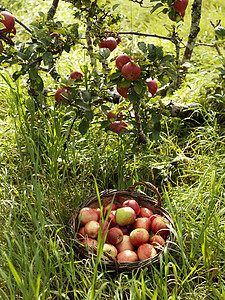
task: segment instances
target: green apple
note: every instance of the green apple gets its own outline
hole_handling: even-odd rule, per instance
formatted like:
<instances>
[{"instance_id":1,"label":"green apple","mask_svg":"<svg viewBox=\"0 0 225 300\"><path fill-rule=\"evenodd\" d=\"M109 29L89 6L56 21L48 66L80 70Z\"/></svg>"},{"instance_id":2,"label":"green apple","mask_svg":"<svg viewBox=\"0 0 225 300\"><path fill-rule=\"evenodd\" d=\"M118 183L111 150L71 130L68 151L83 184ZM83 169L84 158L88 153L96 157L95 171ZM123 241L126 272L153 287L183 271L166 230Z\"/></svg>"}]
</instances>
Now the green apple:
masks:
<instances>
[{"instance_id":1,"label":"green apple","mask_svg":"<svg viewBox=\"0 0 225 300\"><path fill-rule=\"evenodd\" d=\"M133 224L135 222L136 216L135 211L130 207L122 207L117 209L115 217L116 219L116 223L120 226L125 226Z\"/></svg>"}]
</instances>

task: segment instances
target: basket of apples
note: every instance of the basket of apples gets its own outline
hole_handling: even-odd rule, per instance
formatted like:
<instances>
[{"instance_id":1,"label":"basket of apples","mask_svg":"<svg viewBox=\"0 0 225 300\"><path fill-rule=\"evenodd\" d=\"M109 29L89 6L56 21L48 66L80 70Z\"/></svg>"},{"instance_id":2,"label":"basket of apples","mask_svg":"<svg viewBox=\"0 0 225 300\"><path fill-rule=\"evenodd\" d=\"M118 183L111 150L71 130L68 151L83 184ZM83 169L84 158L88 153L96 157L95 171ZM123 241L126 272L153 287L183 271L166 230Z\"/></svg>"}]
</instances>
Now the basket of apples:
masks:
<instances>
[{"instance_id":1,"label":"basket of apples","mask_svg":"<svg viewBox=\"0 0 225 300\"><path fill-rule=\"evenodd\" d=\"M100 257L100 261L105 264L107 268L119 270L131 270L140 268L158 262L164 253L165 248L171 248L175 239L173 231L174 225L173 221L169 213L162 206L160 193L154 185L148 182L137 182L125 190L108 190L101 193L90 198L79 205L69 222L70 231L74 240L74 246L78 254L84 257ZM154 191L156 199L149 196L142 192L136 192L135 188L142 185Z\"/></svg>"}]
</instances>

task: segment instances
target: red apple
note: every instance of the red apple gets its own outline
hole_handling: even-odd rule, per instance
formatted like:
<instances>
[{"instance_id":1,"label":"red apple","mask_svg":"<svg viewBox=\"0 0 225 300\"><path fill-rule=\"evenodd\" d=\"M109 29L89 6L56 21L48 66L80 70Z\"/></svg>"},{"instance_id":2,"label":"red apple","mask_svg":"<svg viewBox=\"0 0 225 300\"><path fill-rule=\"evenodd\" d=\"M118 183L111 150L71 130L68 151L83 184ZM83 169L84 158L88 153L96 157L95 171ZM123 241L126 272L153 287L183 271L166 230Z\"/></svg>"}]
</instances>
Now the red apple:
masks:
<instances>
[{"instance_id":1,"label":"red apple","mask_svg":"<svg viewBox=\"0 0 225 300\"><path fill-rule=\"evenodd\" d=\"M117 43L116 41L113 37L109 37L100 41L100 48L107 48L111 51L112 51L117 47Z\"/></svg>"},{"instance_id":2,"label":"red apple","mask_svg":"<svg viewBox=\"0 0 225 300\"><path fill-rule=\"evenodd\" d=\"M150 95L154 96L158 88L158 84L156 79L152 80L153 79L147 79L146 82L148 89L148 91L152 94Z\"/></svg>"},{"instance_id":3,"label":"red apple","mask_svg":"<svg viewBox=\"0 0 225 300\"><path fill-rule=\"evenodd\" d=\"M134 262L138 261L138 258L137 253L131 250L125 250L121 252L117 255L117 261L120 262Z\"/></svg>"},{"instance_id":4,"label":"red apple","mask_svg":"<svg viewBox=\"0 0 225 300\"><path fill-rule=\"evenodd\" d=\"M81 227L80 227L77 234L77 238L80 239L84 239L86 234L85 235L84 226L83 226Z\"/></svg>"},{"instance_id":5,"label":"red apple","mask_svg":"<svg viewBox=\"0 0 225 300\"><path fill-rule=\"evenodd\" d=\"M95 239L96 238L97 238L100 227L100 226L99 222L92 220L85 224L84 229L86 235L87 233L88 237Z\"/></svg>"},{"instance_id":6,"label":"red apple","mask_svg":"<svg viewBox=\"0 0 225 300\"><path fill-rule=\"evenodd\" d=\"M84 225L90 221L95 220L93 221L98 221L98 216L97 212L93 209L88 207L85 207L81 209L79 213L79 218L81 226L82 225Z\"/></svg>"},{"instance_id":7,"label":"red apple","mask_svg":"<svg viewBox=\"0 0 225 300\"><path fill-rule=\"evenodd\" d=\"M111 226L114 227L117 225L115 216L116 212L116 210L114 210L109 213L108 220Z\"/></svg>"},{"instance_id":8,"label":"red apple","mask_svg":"<svg viewBox=\"0 0 225 300\"><path fill-rule=\"evenodd\" d=\"M71 71L70 78L72 79L76 79L74 80L81 79L82 79L83 75L82 73L77 71L73 71L72 73Z\"/></svg>"},{"instance_id":9,"label":"red apple","mask_svg":"<svg viewBox=\"0 0 225 300\"><path fill-rule=\"evenodd\" d=\"M184 12L186 9L189 1L187 0L175 0L174 4L173 5L175 11L178 12Z\"/></svg>"},{"instance_id":10,"label":"red apple","mask_svg":"<svg viewBox=\"0 0 225 300\"><path fill-rule=\"evenodd\" d=\"M120 243L116 245L116 247L119 253L120 252L121 252L125 250L134 250L134 247L130 240L130 236L128 235L123 235L123 239Z\"/></svg>"},{"instance_id":11,"label":"red apple","mask_svg":"<svg viewBox=\"0 0 225 300\"><path fill-rule=\"evenodd\" d=\"M60 36L59 33L55 32L52 32L50 35L50 36L53 40L54 37L59 37Z\"/></svg>"},{"instance_id":12,"label":"red apple","mask_svg":"<svg viewBox=\"0 0 225 300\"><path fill-rule=\"evenodd\" d=\"M122 69L123 65L124 65L129 62L130 62L130 57L126 54L122 54L118 56L117 57L115 63L117 68L120 70Z\"/></svg>"},{"instance_id":13,"label":"red apple","mask_svg":"<svg viewBox=\"0 0 225 300\"><path fill-rule=\"evenodd\" d=\"M140 66L132 62L129 62L123 65L121 70L122 74L122 75L126 80L133 81L137 79L140 75L141 74L141 70Z\"/></svg>"},{"instance_id":14,"label":"red apple","mask_svg":"<svg viewBox=\"0 0 225 300\"><path fill-rule=\"evenodd\" d=\"M112 122L113 121L117 118L116 114L110 111L107 113L107 117L108 121Z\"/></svg>"},{"instance_id":15,"label":"red apple","mask_svg":"<svg viewBox=\"0 0 225 300\"><path fill-rule=\"evenodd\" d=\"M139 215L140 211L140 207L138 203L135 199L129 199L131 200L127 200L122 203L122 207L131 207L135 212L137 217Z\"/></svg>"},{"instance_id":16,"label":"red apple","mask_svg":"<svg viewBox=\"0 0 225 300\"><path fill-rule=\"evenodd\" d=\"M128 98L128 90L131 88L129 87L119 87L121 88L116 87L117 91L122 97L127 98Z\"/></svg>"},{"instance_id":17,"label":"red apple","mask_svg":"<svg viewBox=\"0 0 225 300\"><path fill-rule=\"evenodd\" d=\"M110 126L111 131L112 131L118 134L121 134L122 130L128 127L127 123L123 121L116 121L110 124Z\"/></svg>"},{"instance_id":18,"label":"red apple","mask_svg":"<svg viewBox=\"0 0 225 300\"><path fill-rule=\"evenodd\" d=\"M119 226L118 224L114 227L120 228L124 235L129 235L130 233L133 229L133 224L126 226Z\"/></svg>"},{"instance_id":19,"label":"red apple","mask_svg":"<svg viewBox=\"0 0 225 300\"><path fill-rule=\"evenodd\" d=\"M137 250L137 254L140 261L153 257L157 254L157 252L155 248L151 245L147 243L143 243L145 244L140 245Z\"/></svg>"},{"instance_id":20,"label":"red apple","mask_svg":"<svg viewBox=\"0 0 225 300\"><path fill-rule=\"evenodd\" d=\"M97 222L98 221L100 220L101 210L100 208L95 208L97 209L93 209L97 212L98 218Z\"/></svg>"},{"instance_id":21,"label":"red apple","mask_svg":"<svg viewBox=\"0 0 225 300\"><path fill-rule=\"evenodd\" d=\"M146 217L149 218L152 214L153 216L153 213L149 208L145 207L141 207L140 209L140 213L139 213L138 217Z\"/></svg>"},{"instance_id":22,"label":"red apple","mask_svg":"<svg viewBox=\"0 0 225 300\"><path fill-rule=\"evenodd\" d=\"M144 243L147 243L149 240L149 233L146 229L142 228L137 228L132 231L131 230L130 237L131 242L134 246L138 246Z\"/></svg>"},{"instance_id":23,"label":"red apple","mask_svg":"<svg viewBox=\"0 0 225 300\"><path fill-rule=\"evenodd\" d=\"M5 28L1 29L2 32L6 32L7 33L12 31L15 25L15 20L14 16L10 13L6 11L2 11L0 14L2 17L3 15L3 19L0 19L0 22L4 24Z\"/></svg>"},{"instance_id":24,"label":"red apple","mask_svg":"<svg viewBox=\"0 0 225 300\"><path fill-rule=\"evenodd\" d=\"M136 215L134 210L130 207L120 207L122 208L118 208L116 212L116 221L119 226L125 226L133 224L136 218Z\"/></svg>"},{"instance_id":25,"label":"red apple","mask_svg":"<svg viewBox=\"0 0 225 300\"><path fill-rule=\"evenodd\" d=\"M1 41L0 42L0 54L3 50L3 47Z\"/></svg>"},{"instance_id":26,"label":"red apple","mask_svg":"<svg viewBox=\"0 0 225 300\"><path fill-rule=\"evenodd\" d=\"M104 237L107 236L107 232L111 227L109 221L104 220L100 220L99 222L101 230L100 228L99 232L101 235L101 239L103 242Z\"/></svg>"},{"instance_id":27,"label":"red apple","mask_svg":"<svg viewBox=\"0 0 225 300\"><path fill-rule=\"evenodd\" d=\"M106 216L109 210L114 211L112 210L117 210L117 205L114 203L110 203L106 205L103 209L104 216L105 214Z\"/></svg>"},{"instance_id":28,"label":"red apple","mask_svg":"<svg viewBox=\"0 0 225 300\"><path fill-rule=\"evenodd\" d=\"M123 234L122 232L119 228L113 227L112 228L108 230L107 237L107 242L113 245L116 245L120 243L123 239Z\"/></svg>"},{"instance_id":29,"label":"red apple","mask_svg":"<svg viewBox=\"0 0 225 300\"><path fill-rule=\"evenodd\" d=\"M162 236L166 236L169 232L169 221L165 218L161 216L156 216L158 217L153 218L153 220L151 220L151 228L153 232L161 235Z\"/></svg>"},{"instance_id":30,"label":"red apple","mask_svg":"<svg viewBox=\"0 0 225 300\"><path fill-rule=\"evenodd\" d=\"M56 91L55 95L55 99L57 103L59 103L64 100L65 101L69 101L71 97L71 95L70 91L66 88L60 88Z\"/></svg>"},{"instance_id":31,"label":"red apple","mask_svg":"<svg viewBox=\"0 0 225 300\"><path fill-rule=\"evenodd\" d=\"M105 252L115 258L116 257L118 252L116 247L114 245L107 243L106 242L103 246L103 252Z\"/></svg>"},{"instance_id":32,"label":"red apple","mask_svg":"<svg viewBox=\"0 0 225 300\"><path fill-rule=\"evenodd\" d=\"M97 248L97 240L89 238L85 238L82 242L82 244L83 244L87 247L89 252L96 253L96 249L94 248Z\"/></svg>"},{"instance_id":33,"label":"red apple","mask_svg":"<svg viewBox=\"0 0 225 300\"><path fill-rule=\"evenodd\" d=\"M149 243L152 245L157 249L161 250L165 245L166 243L162 236L158 235L153 235L151 238L150 236Z\"/></svg>"},{"instance_id":34,"label":"red apple","mask_svg":"<svg viewBox=\"0 0 225 300\"><path fill-rule=\"evenodd\" d=\"M151 225L151 220L150 222L149 218L145 217L141 217L136 219L133 227L135 228L133 229L140 228L144 228L148 231L150 231Z\"/></svg>"}]
</instances>

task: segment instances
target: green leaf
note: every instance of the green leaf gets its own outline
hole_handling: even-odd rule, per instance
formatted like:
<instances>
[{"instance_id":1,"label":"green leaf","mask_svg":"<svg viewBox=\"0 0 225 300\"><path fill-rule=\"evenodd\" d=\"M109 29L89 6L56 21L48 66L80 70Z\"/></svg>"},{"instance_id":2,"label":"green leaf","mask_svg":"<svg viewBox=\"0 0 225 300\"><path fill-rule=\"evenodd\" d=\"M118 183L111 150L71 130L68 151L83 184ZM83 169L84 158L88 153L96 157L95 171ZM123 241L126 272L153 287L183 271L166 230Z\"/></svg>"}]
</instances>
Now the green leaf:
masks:
<instances>
[{"instance_id":1,"label":"green leaf","mask_svg":"<svg viewBox=\"0 0 225 300\"><path fill-rule=\"evenodd\" d=\"M42 57L43 59L44 65L48 65L53 61L53 57L52 53L49 52L45 52Z\"/></svg>"},{"instance_id":2,"label":"green leaf","mask_svg":"<svg viewBox=\"0 0 225 300\"><path fill-rule=\"evenodd\" d=\"M79 125L78 129L79 131L82 135L86 134L87 131L89 127L89 124L87 120L86 119L82 119L82 120Z\"/></svg>"},{"instance_id":3,"label":"green leaf","mask_svg":"<svg viewBox=\"0 0 225 300\"><path fill-rule=\"evenodd\" d=\"M128 98L132 103L136 103L139 99L139 96L136 92L134 88L135 87L131 87L128 91Z\"/></svg>"},{"instance_id":4,"label":"green leaf","mask_svg":"<svg viewBox=\"0 0 225 300\"><path fill-rule=\"evenodd\" d=\"M215 26L215 33L217 37L221 38L225 38L225 28L221 26L217 26L216 28Z\"/></svg>"},{"instance_id":5,"label":"green leaf","mask_svg":"<svg viewBox=\"0 0 225 300\"><path fill-rule=\"evenodd\" d=\"M76 98L75 104L79 107L85 110L90 110L90 106L85 102L81 101L83 100L77 99Z\"/></svg>"},{"instance_id":6,"label":"green leaf","mask_svg":"<svg viewBox=\"0 0 225 300\"><path fill-rule=\"evenodd\" d=\"M139 81L134 81L134 89L137 94L140 95L143 90L143 83Z\"/></svg>"},{"instance_id":7,"label":"green leaf","mask_svg":"<svg viewBox=\"0 0 225 300\"><path fill-rule=\"evenodd\" d=\"M36 80L38 77L39 76L37 70L34 68L30 68L28 71L29 75L31 80Z\"/></svg>"},{"instance_id":8,"label":"green leaf","mask_svg":"<svg viewBox=\"0 0 225 300\"><path fill-rule=\"evenodd\" d=\"M156 48L154 44L148 44L148 57L150 61L155 61L156 57Z\"/></svg>"},{"instance_id":9,"label":"green leaf","mask_svg":"<svg viewBox=\"0 0 225 300\"><path fill-rule=\"evenodd\" d=\"M157 2L153 8L152 7L151 13L152 13L164 5L163 4L160 0L158 3Z\"/></svg>"},{"instance_id":10,"label":"green leaf","mask_svg":"<svg viewBox=\"0 0 225 300\"><path fill-rule=\"evenodd\" d=\"M108 114L106 113L112 109L110 107L106 105L102 105L101 107L101 111L102 110L104 114Z\"/></svg>"},{"instance_id":11,"label":"green leaf","mask_svg":"<svg viewBox=\"0 0 225 300\"><path fill-rule=\"evenodd\" d=\"M44 87L44 84L42 78L38 75L35 80L31 80L31 84L34 89L40 92L42 92Z\"/></svg>"},{"instance_id":12,"label":"green leaf","mask_svg":"<svg viewBox=\"0 0 225 300\"><path fill-rule=\"evenodd\" d=\"M89 110L85 112L85 116L87 120L91 121L93 119L94 115L93 111L91 110Z\"/></svg>"},{"instance_id":13,"label":"green leaf","mask_svg":"<svg viewBox=\"0 0 225 300\"><path fill-rule=\"evenodd\" d=\"M112 80L118 79L121 75L121 70L113 70L108 76L109 79Z\"/></svg>"},{"instance_id":14,"label":"green leaf","mask_svg":"<svg viewBox=\"0 0 225 300\"><path fill-rule=\"evenodd\" d=\"M100 52L99 50L101 56L105 58L106 59L110 56L111 52L108 48L100 48Z\"/></svg>"},{"instance_id":15,"label":"green leaf","mask_svg":"<svg viewBox=\"0 0 225 300\"><path fill-rule=\"evenodd\" d=\"M147 53L147 48L146 43L142 42L138 42L138 47L143 53Z\"/></svg>"},{"instance_id":16,"label":"green leaf","mask_svg":"<svg viewBox=\"0 0 225 300\"><path fill-rule=\"evenodd\" d=\"M161 60L163 57L163 51L162 47L158 46L155 47L156 51L156 56L158 60Z\"/></svg>"},{"instance_id":17,"label":"green leaf","mask_svg":"<svg viewBox=\"0 0 225 300\"><path fill-rule=\"evenodd\" d=\"M82 97L85 102L89 102L91 99L91 93L90 92L86 90L86 92L85 90L82 94Z\"/></svg>"}]
</instances>

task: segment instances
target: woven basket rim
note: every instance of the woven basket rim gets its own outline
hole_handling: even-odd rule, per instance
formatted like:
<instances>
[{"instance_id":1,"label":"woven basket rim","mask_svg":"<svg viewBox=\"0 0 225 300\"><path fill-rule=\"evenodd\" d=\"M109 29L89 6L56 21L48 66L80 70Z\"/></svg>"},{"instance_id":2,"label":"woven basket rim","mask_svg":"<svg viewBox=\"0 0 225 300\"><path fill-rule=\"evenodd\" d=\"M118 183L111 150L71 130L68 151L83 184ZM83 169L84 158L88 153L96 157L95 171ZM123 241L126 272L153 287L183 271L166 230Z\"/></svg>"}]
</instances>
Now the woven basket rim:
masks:
<instances>
[{"instance_id":1,"label":"woven basket rim","mask_svg":"<svg viewBox=\"0 0 225 300\"><path fill-rule=\"evenodd\" d=\"M103 198L111 197L113 195L118 196L128 196L138 200L140 202L144 202L153 207L158 213L167 218L170 223L171 229L169 234L166 240L166 248L172 250L175 238L173 231L174 227L174 223L172 217L166 209L162 207L161 196L157 188L152 184L148 182L138 182L124 190L122 189L111 189L105 190L99 193L99 198L97 194L93 195L78 205L68 224L69 225L70 235L72 234L74 241L74 248L78 251L80 255L86 257L86 258L97 257L96 253L91 255L83 244L82 246L80 241L76 239L76 234L77 230L76 225L78 218L79 212L83 207L90 206L97 203L97 205L100 197L101 203ZM114 269L118 271L132 270L141 268L159 262L161 256L164 256L164 248L160 251L153 257L142 261L132 262L119 262L108 255L104 253L104 254L108 259L101 258L101 262L109 269ZM141 191L137 192L133 190L140 185L146 186L154 191L157 199L154 198L147 195Z\"/></svg>"}]
</instances>

